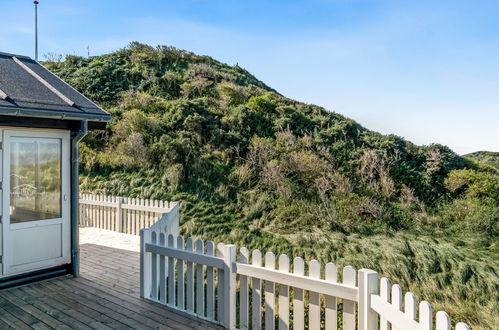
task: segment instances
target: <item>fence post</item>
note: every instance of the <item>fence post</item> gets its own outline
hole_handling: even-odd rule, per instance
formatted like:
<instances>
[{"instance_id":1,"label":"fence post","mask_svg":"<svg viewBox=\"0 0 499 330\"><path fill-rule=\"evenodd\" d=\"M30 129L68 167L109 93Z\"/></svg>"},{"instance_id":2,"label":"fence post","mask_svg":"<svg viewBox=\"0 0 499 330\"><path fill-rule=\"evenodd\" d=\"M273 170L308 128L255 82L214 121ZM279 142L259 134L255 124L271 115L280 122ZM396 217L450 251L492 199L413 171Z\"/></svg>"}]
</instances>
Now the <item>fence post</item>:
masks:
<instances>
[{"instance_id":1,"label":"fence post","mask_svg":"<svg viewBox=\"0 0 499 330\"><path fill-rule=\"evenodd\" d=\"M359 292L358 307L358 322L359 330L376 330L378 327L378 316L376 312L371 309L371 294L378 294L378 275L375 271L367 269L360 269L358 272L358 288Z\"/></svg>"},{"instance_id":2,"label":"fence post","mask_svg":"<svg viewBox=\"0 0 499 330\"><path fill-rule=\"evenodd\" d=\"M123 197L117 197L117 201L116 199L117 205L117 214L116 221L118 222L117 225L117 231L121 233L122 231L123 233L123 211L122 207L123 201Z\"/></svg>"},{"instance_id":3,"label":"fence post","mask_svg":"<svg viewBox=\"0 0 499 330\"><path fill-rule=\"evenodd\" d=\"M146 243L150 243L150 235L149 230L145 229L141 229L140 232L140 296L143 298L150 298L145 296L145 292L150 292L150 286L151 276L149 275L151 271L151 258L146 254L145 247Z\"/></svg>"},{"instance_id":4,"label":"fence post","mask_svg":"<svg viewBox=\"0 0 499 330\"><path fill-rule=\"evenodd\" d=\"M224 283L223 282L224 290L223 292L225 296L224 299L225 306L224 307L224 324L225 328L230 329L235 329L236 325L236 275L233 268L233 263L237 262L236 261L236 245L225 245L224 248Z\"/></svg>"}]
</instances>

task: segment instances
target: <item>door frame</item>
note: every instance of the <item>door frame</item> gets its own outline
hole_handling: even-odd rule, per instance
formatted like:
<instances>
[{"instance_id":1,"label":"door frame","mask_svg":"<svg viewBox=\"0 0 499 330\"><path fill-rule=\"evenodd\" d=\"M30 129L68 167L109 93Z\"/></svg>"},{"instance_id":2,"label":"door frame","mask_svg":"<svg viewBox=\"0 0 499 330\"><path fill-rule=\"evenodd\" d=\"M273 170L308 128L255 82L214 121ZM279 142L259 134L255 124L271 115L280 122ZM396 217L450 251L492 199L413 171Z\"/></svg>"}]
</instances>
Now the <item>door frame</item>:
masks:
<instances>
[{"instance_id":1,"label":"door frame","mask_svg":"<svg viewBox=\"0 0 499 330\"><path fill-rule=\"evenodd\" d=\"M2 185L2 212L3 260L3 273L0 277L5 277L30 272L64 264L69 264L71 261L71 240L70 236L71 224L70 204L71 200L70 187L70 131L54 130L28 129L20 128L3 127L1 134L3 147L1 161L3 182ZM30 138L55 138L61 140L61 217L56 219L40 220L14 224L10 225L10 139L13 137ZM10 231L25 228L49 226L47 225L61 224L61 257L49 259L21 265L12 266L12 251L8 251L12 246Z\"/></svg>"}]
</instances>

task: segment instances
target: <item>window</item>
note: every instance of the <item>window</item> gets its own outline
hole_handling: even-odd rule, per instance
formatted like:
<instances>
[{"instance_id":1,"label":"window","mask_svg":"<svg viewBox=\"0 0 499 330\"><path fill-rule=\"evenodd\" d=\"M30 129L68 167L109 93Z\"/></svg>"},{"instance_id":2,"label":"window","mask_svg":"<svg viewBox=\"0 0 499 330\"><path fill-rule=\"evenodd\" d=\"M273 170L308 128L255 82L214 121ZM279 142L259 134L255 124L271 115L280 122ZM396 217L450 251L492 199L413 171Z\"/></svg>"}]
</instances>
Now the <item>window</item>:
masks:
<instances>
[{"instance_id":1,"label":"window","mask_svg":"<svg viewBox=\"0 0 499 330\"><path fill-rule=\"evenodd\" d=\"M61 140L52 138L32 138L12 137L10 140L10 223L17 223L40 220L61 218Z\"/></svg>"}]
</instances>

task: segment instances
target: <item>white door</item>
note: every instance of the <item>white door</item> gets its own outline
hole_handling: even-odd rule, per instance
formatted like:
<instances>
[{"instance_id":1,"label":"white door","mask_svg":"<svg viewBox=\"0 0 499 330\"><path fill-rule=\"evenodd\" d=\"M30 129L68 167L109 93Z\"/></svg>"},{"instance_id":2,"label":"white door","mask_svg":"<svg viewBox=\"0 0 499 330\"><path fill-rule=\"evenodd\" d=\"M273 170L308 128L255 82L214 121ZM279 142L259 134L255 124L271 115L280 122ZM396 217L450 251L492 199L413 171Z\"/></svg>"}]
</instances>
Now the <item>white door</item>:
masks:
<instances>
[{"instance_id":1,"label":"white door","mask_svg":"<svg viewBox=\"0 0 499 330\"><path fill-rule=\"evenodd\" d=\"M69 132L51 132L20 130L3 130L3 141L2 223L3 237L3 276L8 276L70 263L70 207L69 164L70 160L69 139Z\"/></svg>"}]
</instances>

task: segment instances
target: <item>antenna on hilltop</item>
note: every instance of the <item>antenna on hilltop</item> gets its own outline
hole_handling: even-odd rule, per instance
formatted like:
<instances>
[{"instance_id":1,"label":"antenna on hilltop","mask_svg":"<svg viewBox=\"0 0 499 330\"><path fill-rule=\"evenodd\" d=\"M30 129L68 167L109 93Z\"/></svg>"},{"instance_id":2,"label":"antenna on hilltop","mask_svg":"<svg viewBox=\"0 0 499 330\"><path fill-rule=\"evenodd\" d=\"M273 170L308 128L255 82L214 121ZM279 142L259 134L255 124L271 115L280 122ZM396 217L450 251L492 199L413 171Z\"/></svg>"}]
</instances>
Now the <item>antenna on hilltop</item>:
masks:
<instances>
[{"instance_id":1,"label":"antenna on hilltop","mask_svg":"<svg viewBox=\"0 0 499 330\"><path fill-rule=\"evenodd\" d=\"M35 60L38 61L38 28L37 7L39 3L39 2L35 0L33 3L34 3L35 11Z\"/></svg>"}]
</instances>

